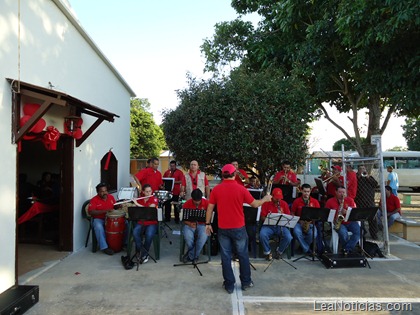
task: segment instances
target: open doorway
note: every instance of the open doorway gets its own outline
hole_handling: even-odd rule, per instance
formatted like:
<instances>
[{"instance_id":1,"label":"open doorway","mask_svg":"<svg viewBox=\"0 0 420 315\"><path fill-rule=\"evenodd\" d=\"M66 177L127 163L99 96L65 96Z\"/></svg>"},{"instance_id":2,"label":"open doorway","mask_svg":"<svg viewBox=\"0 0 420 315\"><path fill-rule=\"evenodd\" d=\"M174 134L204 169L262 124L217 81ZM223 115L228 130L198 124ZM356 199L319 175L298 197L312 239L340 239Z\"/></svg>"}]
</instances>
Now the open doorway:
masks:
<instances>
[{"instance_id":1,"label":"open doorway","mask_svg":"<svg viewBox=\"0 0 420 315\"><path fill-rule=\"evenodd\" d=\"M17 204L17 267L19 275L40 267L47 261L53 257L61 257L60 251L63 257L73 249L73 141L71 137L61 136L56 150L47 150L42 141L22 140L17 160L18 179L17 184L18 189Z\"/></svg>"}]
</instances>

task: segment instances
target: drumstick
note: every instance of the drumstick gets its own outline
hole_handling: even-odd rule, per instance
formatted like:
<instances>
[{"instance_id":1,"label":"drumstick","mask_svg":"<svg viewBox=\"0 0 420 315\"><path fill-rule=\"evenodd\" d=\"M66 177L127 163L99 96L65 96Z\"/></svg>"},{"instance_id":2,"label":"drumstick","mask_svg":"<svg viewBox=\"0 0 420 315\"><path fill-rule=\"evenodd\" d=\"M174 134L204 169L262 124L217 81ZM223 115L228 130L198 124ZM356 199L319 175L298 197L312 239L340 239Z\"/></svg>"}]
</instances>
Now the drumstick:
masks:
<instances>
[{"instance_id":1,"label":"drumstick","mask_svg":"<svg viewBox=\"0 0 420 315\"><path fill-rule=\"evenodd\" d=\"M136 203L135 201L143 199L149 198L152 196L147 196L143 197L137 198L125 200L123 201L117 202L113 205L117 205L129 202L132 202Z\"/></svg>"}]
</instances>

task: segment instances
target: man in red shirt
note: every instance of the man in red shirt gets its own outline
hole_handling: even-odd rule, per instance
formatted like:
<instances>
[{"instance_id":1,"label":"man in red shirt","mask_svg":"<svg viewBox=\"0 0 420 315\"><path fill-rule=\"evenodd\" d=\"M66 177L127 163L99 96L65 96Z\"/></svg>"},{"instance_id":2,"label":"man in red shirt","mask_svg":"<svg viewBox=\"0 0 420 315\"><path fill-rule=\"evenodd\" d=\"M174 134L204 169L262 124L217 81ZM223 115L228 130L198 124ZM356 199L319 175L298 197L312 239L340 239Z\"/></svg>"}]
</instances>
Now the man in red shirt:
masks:
<instances>
[{"instance_id":1,"label":"man in red shirt","mask_svg":"<svg viewBox=\"0 0 420 315\"><path fill-rule=\"evenodd\" d=\"M393 194L392 187L388 186L385 186L386 199L386 203L387 217L388 227L389 227L394 223L396 219L401 218L401 207L399 198ZM382 226L382 211L379 211L379 225Z\"/></svg>"},{"instance_id":2,"label":"man in red shirt","mask_svg":"<svg viewBox=\"0 0 420 315\"><path fill-rule=\"evenodd\" d=\"M88 207L88 211L90 215L93 219L93 229L95 233L99 246L100 250L109 255L113 255L114 251L109 247L106 241L105 226L105 219L107 212L114 210L115 199L112 195L108 194L107 185L106 183L101 183L96 186L97 195L91 199Z\"/></svg>"},{"instance_id":3,"label":"man in red shirt","mask_svg":"<svg viewBox=\"0 0 420 315\"><path fill-rule=\"evenodd\" d=\"M344 254L353 252L356 245L360 239L360 227L357 221L353 221L349 222L343 220L338 231L340 241ZM325 205L325 208L337 210L335 216L335 223L339 214L345 217L348 209L357 207L353 199L345 196L346 191L344 186L340 186L336 188L336 192L335 197L328 199ZM349 230L352 234L350 239L348 235ZM335 226L332 227L335 228Z\"/></svg>"},{"instance_id":4,"label":"man in red shirt","mask_svg":"<svg viewBox=\"0 0 420 315\"><path fill-rule=\"evenodd\" d=\"M163 187L162 175L158 169L159 165L159 161L158 158L154 157L155 158L151 158L150 167L147 167L139 171L135 176L139 181L141 185L140 186L139 188L142 192L142 186L146 185L144 184L149 184L151 187L153 192L164 188Z\"/></svg>"},{"instance_id":5,"label":"man in red shirt","mask_svg":"<svg viewBox=\"0 0 420 315\"><path fill-rule=\"evenodd\" d=\"M346 167L346 172L347 192L347 196L353 199L355 199L356 198L358 181L357 180L357 175L350 164L347 164Z\"/></svg>"},{"instance_id":6,"label":"man in red shirt","mask_svg":"<svg viewBox=\"0 0 420 315\"><path fill-rule=\"evenodd\" d=\"M242 290L250 289L253 285L250 267L248 251L248 237L245 226L245 221L243 209L243 203L246 203L256 208L271 199L271 195L267 194L262 200L255 200L246 188L236 183L235 178L236 168L231 164L226 164L222 169L222 173L223 181L212 190L209 203L206 214L206 232L209 236L213 231L211 225L212 212L217 204L218 220L218 235L222 264L223 275L224 281L223 285L226 291L230 294L234 292L235 277L232 269L231 262L232 253L234 248L239 259L240 269L240 275Z\"/></svg>"},{"instance_id":7,"label":"man in red shirt","mask_svg":"<svg viewBox=\"0 0 420 315\"><path fill-rule=\"evenodd\" d=\"M188 173L184 177L182 181L181 188L180 196L183 196L187 200L191 198L191 192L195 189L200 189L205 197L205 198L209 198L210 194L210 188L209 183L207 177L204 172L199 171L199 165L197 161L193 160L190 164L190 168Z\"/></svg>"},{"instance_id":8,"label":"man in red shirt","mask_svg":"<svg viewBox=\"0 0 420 315\"><path fill-rule=\"evenodd\" d=\"M184 175L182 171L178 169L177 170L176 160L175 162L174 160L170 162L170 168L164 173L163 177L166 178L174 178L174 186L172 192L172 198L169 200L165 202L165 222L169 222L171 218L171 214L172 202L177 202L179 201L180 189ZM177 211L177 207L174 207L174 211L175 223L179 223L179 212Z\"/></svg>"},{"instance_id":9,"label":"man in red shirt","mask_svg":"<svg viewBox=\"0 0 420 315\"><path fill-rule=\"evenodd\" d=\"M285 250L292 240L292 236L289 229L287 227L275 225L262 225L260 232L260 241L263 247L264 253L266 256L266 260L272 260L273 256L271 252L271 248L269 243L270 237L277 234L280 238L280 242L275 254L274 253L274 258L279 259ZM290 214L289 206L283 199L282 201L283 195L282 190L278 188L273 189L271 201L266 203L262 205L260 219L263 223L269 213L275 213Z\"/></svg>"},{"instance_id":10,"label":"man in red shirt","mask_svg":"<svg viewBox=\"0 0 420 315\"><path fill-rule=\"evenodd\" d=\"M140 220L136 225L133 230L133 236L135 241L136 247L136 253L141 256L140 263L144 264L148 262L148 253L150 249L153 238L156 235L158 227L158 221L148 221ZM151 186L148 184L143 185L143 195L148 198L137 201L141 207L158 207L158 200L153 194ZM144 245L142 242L142 231L145 231L145 238Z\"/></svg>"},{"instance_id":11,"label":"man in red shirt","mask_svg":"<svg viewBox=\"0 0 420 315\"><path fill-rule=\"evenodd\" d=\"M239 169L239 165L237 160L231 162L231 164L235 166L236 170L235 176L235 180L241 185L246 186L244 185L248 184L249 180L248 174L243 169Z\"/></svg>"},{"instance_id":12,"label":"man in red shirt","mask_svg":"<svg viewBox=\"0 0 420 315\"><path fill-rule=\"evenodd\" d=\"M296 174L291 170L291 163L288 161L284 161L282 164L282 170L276 173L273 179L273 184L288 185L297 186L299 185Z\"/></svg>"},{"instance_id":13,"label":"man in red shirt","mask_svg":"<svg viewBox=\"0 0 420 315\"><path fill-rule=\"evenodd\" d=\"M201 222L189 221L184 221L183 233L186 244L188 249L187 253L183 257L183 263L192 262L196 262L203 247L207 240L207 235L205 229L205 222ZM207 209L209 201L203 197L202 191L198 189L194 189L191 194L192 198L186 201L183 206L183 209L208 210ZM197 234L195 246L194 245L195 234Z\"/></svg>"},{"instance_id":14,"label":"man in red shirt","mask_svg":"<svg viewBox=\"0 0 420 315\"><path fill-rule=\"evenodd\" d=\"M344 186L344 177L340 175L342 170L341 166L336 165L331 167L332 169L332 174L328 180L327 181L326 191L328 199L334 197L336 194L336 188L340 186Z\"/></svg>"},{"instance_id":15,"label":"man in red shirt","mask_svg":"<svg viewBox=\"0 0 420 315\"><path fill-rule=\"evenodd\" d=\"M310 245L314 240L312 237L312 229L314 229L314 225L308 222L306 223L302 220L299 220L293 230L294 237L298 240L302 248L304 254L311 254ZM311 186L308 184L302 184L302 196L294 200L291 211L292 215L301 217L302 213L302 208L307 207L320 208L319 202L315 199L310 196L311 190ZM307 225L310 227L304 232L302 226ZM314 235L315 239L317 235L317 231L315 227Z\"/></svg>"}]
</instances>

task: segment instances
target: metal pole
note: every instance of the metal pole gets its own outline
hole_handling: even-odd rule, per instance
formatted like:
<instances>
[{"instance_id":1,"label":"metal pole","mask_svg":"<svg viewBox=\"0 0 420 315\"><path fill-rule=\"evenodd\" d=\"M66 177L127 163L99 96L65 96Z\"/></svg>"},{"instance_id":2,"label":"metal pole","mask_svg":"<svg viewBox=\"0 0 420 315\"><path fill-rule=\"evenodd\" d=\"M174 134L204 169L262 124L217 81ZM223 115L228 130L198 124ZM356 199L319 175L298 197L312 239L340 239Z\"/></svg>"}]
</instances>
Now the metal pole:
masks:
<instances>
[{"instance_id":1,"label":"metal pole","mask_svg":"<svg viewBox=\"0 0 420 315\"><path fill-rule=\"evenodd\" d=\"M342 157L342 166L344 181L344 185L346 192L346 196L347 194L347 176L345 160L344 149L344 144L341 145Z\"/></svg>"},{"instance_id":2,"label":"metal pole","mask_svg":"<svg viewBox=\"0 0 420 315\"><path fill-rule=\"evenodd\" d=\"M383 159L381 141L381 135L371 135L371 144L376 145L377 149L377 153L379 160L379 179L381 195L381 207L383 222L384 249L384 254L389 257L390 254L389 241L387 213L386 202L386 197L384 180L383 175Z\"/></svg>"}]
</instances>

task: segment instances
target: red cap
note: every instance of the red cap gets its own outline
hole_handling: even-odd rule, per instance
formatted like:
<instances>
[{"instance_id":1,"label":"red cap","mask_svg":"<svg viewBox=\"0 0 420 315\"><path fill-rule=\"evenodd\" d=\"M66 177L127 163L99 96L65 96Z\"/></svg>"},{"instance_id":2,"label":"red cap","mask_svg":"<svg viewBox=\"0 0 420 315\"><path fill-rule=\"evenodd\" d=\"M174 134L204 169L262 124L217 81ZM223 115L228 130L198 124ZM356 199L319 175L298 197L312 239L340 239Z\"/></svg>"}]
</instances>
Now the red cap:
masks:
<instances>
[{"instance_id":1,"label":"red cap","mask_svg":"<svg viewBox=\"0 0 420 315\"><path fill-rule=\"evenodd\" d=\"M341 172L342 170L341 166L337 165L333 166L330 168L335 169Z\"/></svg>"},{"instance_id":2,"label":"red cap","mask_svg":"<svg viewBox=\"0 0 420 315\"><path fill-rule=\"evenodd\" d=\"M224 165L222 169L222 173L233 174L236 170L235 166L234 166L231 164L227 164L225 165Z\"/></svg>"},{"instance_id":3,"label":"red cap","mask_svg":"<svg viewBox=\"0 0 420 315\"><path fill-rule=\"evenodd\" d=\"M275 188L274 190L273 188L272 195L273 197L278 200L283 199L283 194L281 189L279 188Z\"/></svg>"}]
</instances>

